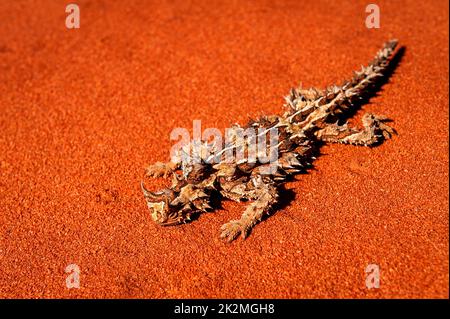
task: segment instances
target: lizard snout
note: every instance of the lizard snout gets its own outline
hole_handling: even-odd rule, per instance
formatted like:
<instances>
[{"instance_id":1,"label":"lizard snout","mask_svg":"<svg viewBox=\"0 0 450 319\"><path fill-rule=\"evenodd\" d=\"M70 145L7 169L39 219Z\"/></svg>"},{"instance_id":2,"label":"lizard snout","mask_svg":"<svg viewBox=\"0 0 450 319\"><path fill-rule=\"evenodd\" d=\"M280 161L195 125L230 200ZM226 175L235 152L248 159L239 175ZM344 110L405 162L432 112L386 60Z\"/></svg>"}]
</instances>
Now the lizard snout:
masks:
<instances>
[{"instance_id":1,"label":"lizard snout","mask_svg":"<svg viewBox=\"0 0 450 319\"><path fill-rule=\"evenodd\" d=\"M155 193L150 191L146 189L143 183L141 183L141 187L153 220L155 223L166 226L170 225L174 225L182 223L184 219L183 216L177 207L175 207L170 204L176 196L175 192L170 189L164 189Z\"/></svg>"}]
</instances>

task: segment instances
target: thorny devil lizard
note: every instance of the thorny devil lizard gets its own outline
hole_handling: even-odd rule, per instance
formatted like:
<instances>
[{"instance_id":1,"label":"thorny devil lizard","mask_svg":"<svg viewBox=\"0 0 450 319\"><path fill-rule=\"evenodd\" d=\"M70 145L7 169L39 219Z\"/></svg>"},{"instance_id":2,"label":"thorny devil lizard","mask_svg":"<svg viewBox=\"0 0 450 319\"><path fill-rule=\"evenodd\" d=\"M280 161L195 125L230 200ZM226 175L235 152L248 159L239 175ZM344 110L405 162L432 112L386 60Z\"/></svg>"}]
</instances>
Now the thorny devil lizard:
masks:
<instances>
[{"instance_id":1,"label":"thorny devil lizard","mask_svg":"<svg viewBox=\"0 0 450 319\"><path fill-rule=\"evenodd\" d=\"M341 143L366 146L374 146L391 137L395 130L386 124L389 120L383 116L366 113L362 118L363 128L359 130L348 126L346 119L351 117L361 102L375 91L382 79L387 76L390 63L398 40L391 40L385 44L369 65L354 73L353 78L344 82L341 86L331 86L323 90L313 89L292 89L286 99L287 110L283 115L263 116L258 120L250 122L244 129L249 127L266 129L277 128L279 136L278 158L276 170L268 174L264 169L269 164L256 161L225 161L224 157L219 157L219 162L211 163L203 154L200 162L184 164L181 160L164 163L158 162L147 168L146 177L165 177L172 175L173 179L172 186L154 193L146 189L141 182L141 187L153 220L160 225L173 225L190 222L192 214L205 212L214 209L210 206L212 198L226 198L236 201L246 200L250 201L240 219L230 221L222 226L220 238L230 242L240 236L245 239L252 228L273 210L278 200L281 185L291 177L312 167L311 162L315 159L314 155L323 143ZM249 147L248 142L225 145L225 148ZM201 145L208 147L208 142L202 140Z\"/></svg>"}]
</instances>

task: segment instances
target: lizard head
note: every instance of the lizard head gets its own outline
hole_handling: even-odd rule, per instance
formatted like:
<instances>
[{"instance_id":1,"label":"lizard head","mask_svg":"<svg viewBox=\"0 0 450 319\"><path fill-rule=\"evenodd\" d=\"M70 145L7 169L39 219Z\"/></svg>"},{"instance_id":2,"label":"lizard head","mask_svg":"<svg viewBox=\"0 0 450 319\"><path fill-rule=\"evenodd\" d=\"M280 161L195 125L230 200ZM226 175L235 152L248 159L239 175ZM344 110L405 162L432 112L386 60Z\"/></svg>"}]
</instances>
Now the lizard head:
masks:
<instances>
[{"instance_id":1,"label":"lizard head","mask_svg":"<svg viewBox=\"0 0 450 319\"><path fill-rule=\"evenodd\" d=\"M208 203L209 197L206 193L191 184L187 184L179 189L167 188L154 193L147 190L141 182L141 187L153 220L158 224L166 226L186 223L191 220L192 213L203 212L211 208Z\"/></svg>"}]
</instances>

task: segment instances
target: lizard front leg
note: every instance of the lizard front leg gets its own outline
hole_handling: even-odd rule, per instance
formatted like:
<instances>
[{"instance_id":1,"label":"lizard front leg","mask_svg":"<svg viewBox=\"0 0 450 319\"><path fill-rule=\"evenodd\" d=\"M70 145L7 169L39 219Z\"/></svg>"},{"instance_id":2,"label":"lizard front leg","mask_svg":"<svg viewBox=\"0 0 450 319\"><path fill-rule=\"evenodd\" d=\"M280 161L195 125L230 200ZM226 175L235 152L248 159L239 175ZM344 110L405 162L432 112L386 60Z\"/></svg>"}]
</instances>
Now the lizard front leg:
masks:
<instances>
[{"instance_id":1,"label":"lizard front leg","mask_svg":"<svg viewBox=\"0 0 450 319\"><path fill-rule=\"evenodd\" d=\"M320 130L315 133L316 137L320 140L326 142L342 143L346 144L370 146L378 143L386 139L391 138L392 134L396 133L394 129L385 123L390 121L389 119L383 116L379 116L367 113L362 117L363 128L361 131L354 128L350 128L347 124L341 125L331 124Z\"/></svg>"},{"instance_id":2,"label":"lizard front leg","mask_svg":"<svg viewBox=\"0 0 450 319\"><path fill-rule=\"evenodd\" d=\"M166 163L160 162L156 162L146 168L146 176L153 177L163 177L165 178L170 174L174 172L179 168L179 164L171 162Z\"/></svg>"},{"instance_id":3,"label":"lizard front leg","mask_svg":"<svg viewBox=\"0 0 450 319\"><path fill-rule=\"evenodd\" d=\"M262 219L264 215L268 214L271 207L277 200L278 196L276 186L271 183L263 183L261 176L252 178L251 182L255 188L249 190L243 194L243 197L252 200L252 201L247 207L239 220L233 220L225 224L221 228L222 233L221 233L220 238L230 242L237 238L240 234L244 238L246 238L253 227Z\"/></svg>"}]
</instances>

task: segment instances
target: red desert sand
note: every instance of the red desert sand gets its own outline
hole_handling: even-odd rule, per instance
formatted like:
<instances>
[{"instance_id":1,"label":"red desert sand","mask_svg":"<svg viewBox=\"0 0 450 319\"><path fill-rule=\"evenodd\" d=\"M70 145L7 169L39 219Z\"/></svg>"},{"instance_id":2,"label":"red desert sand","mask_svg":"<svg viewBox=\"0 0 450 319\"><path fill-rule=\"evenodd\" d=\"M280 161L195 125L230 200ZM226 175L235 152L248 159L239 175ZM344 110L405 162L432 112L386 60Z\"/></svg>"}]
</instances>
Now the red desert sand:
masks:
<instances>
[{"instance_id":1,"label":"red desert sand","mask_svg":"<svg viewBox=\"0 0 450 319\"><path fill-rule=\"evenodd\" d=\"M0 298L324 298L449 298L449 272L449 150L449 84L448 1L377 1L381 10L381 29L367 29L365 25L367 1L232 1L169 1L165 2L80 0L81 29L66 29L65 1L0 1ZM397 37L406 50L392 77L357 115L354 122L366 111L391 117L399 135L375 148L338 145L325 146L315 164L315 169L286 185L293 197L284 208L257 226L248 238L227 244L218 239L220 225L240 215L246 205L227 201L216 213L204 214L190 224L174 227L161 227L152 222L139 185L146 166L152 162L168 160L171 146L170 133L176 127L192 128L192 120L201 119L203 128L216 127L223 130L235 122L243 124L251 117L282 112L283 98L292 86L326 86L350 77L353 71L369 61L385 41ZM370 263L380 266L380 288L367 290L365 269ZM80 289L67 289L65 268L71 263L80 266ZM166 185L163 179L145 182L154 190Z\"/></svg>"}]
</instances>

